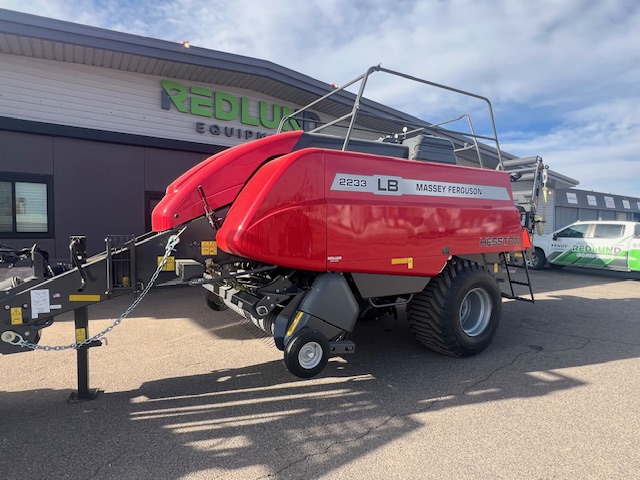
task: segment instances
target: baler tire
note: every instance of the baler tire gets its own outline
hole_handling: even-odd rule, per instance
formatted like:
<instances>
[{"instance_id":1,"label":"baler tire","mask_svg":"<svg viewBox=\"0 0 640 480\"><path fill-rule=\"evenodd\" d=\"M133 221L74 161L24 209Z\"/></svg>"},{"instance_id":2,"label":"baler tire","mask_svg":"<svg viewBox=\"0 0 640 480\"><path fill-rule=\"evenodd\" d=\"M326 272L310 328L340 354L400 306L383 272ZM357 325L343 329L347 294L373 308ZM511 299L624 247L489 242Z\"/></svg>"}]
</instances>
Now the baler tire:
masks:
<instances>
[{"instance_id":1,"label":"baler tire","mask_svg":"<svg viewBox=\"0 0 640 480\"><path fill-rule=\"evenodd\" d=\"M314 330L308 329L303 329L291 338L287 344L284 351L284 361L287 368L293 375L302 378L310 378L315 376L321 372L325 367L328 361L330 346L329 342L324 335Z\"/></svg>"},{"instance_id":2,"label":"baler tire","mask_svg":"<svg viewBox=\"0 0 640 480\"><path fill-rule=\"evenodd\" d=\"M490 344L496 333L500 320L502 305L500 290L494 277L486 268L476 263L465 260L448 264L439 275L433 277L424 290L414 296L407 309L410 328L417 340L426 347L442 354L458 357L468 357L481 352Z\"/></svg>"},{"instance_id":3,"label":"baler tire","mask_svg":"<svg viewBox=\"0 0 640 480\"><path fill-rule=\"evenodd\" d=\"M207 306L211 309L215 311L225 311L228 307L216 294L212 292L207 290L205 298Z\"/></svg>"}]
</instances>

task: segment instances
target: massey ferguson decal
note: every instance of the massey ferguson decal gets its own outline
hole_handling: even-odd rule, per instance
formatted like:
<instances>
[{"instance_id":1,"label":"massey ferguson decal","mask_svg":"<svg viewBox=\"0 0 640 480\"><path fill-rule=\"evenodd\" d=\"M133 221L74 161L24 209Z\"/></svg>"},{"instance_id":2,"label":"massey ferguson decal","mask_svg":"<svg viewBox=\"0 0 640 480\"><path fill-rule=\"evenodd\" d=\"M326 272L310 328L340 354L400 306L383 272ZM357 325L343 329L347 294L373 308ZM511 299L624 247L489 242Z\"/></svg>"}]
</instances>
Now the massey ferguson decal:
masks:
<instances>
[{"instance_id":1,"label":"massey ferguson decal","mask_svg":"<svg viewBox=\"0 0 640 480\"><path fill-rule=\"evenodd\" d=\"M442 197L471 198L497 200L511 200L509 193L506 188L494 186L440 182L416 179L407 179L395 176L377 175L368 176L336 173L330 189L336 191L365 192L380 195L389 195L393 196L412 195Z\"/></svg>"}]
</instances>

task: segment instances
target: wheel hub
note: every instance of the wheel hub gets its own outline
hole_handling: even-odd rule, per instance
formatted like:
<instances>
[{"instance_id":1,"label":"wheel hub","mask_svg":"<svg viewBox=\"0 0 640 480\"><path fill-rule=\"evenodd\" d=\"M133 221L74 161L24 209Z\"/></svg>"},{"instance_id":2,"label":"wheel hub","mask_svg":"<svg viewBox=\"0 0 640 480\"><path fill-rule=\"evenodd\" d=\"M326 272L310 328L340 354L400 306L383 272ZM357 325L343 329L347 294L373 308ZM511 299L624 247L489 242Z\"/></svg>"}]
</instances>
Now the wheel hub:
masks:
<instances>
[{"instance_id":1,"label":"wheel hub","mask_svg":"<svg viewBox=\"0 0 640 480\"><path fill-rule=\"evenodd\" d=\"M311 369L317 366L321 361L323 356L323 352L322 348L319 343L315 342L309 342L300 349L298 356L299 365L306 369Z\"/></svg>"},{"instance_id":2,"label":"wheel hub","mask_svg":"<svg viewBox=\"0 0 640 480\"><path fill-rule=\"evenodd\" d=\"M465 334L471 337L477 336L483 333L487 327L491 318L492 308L491 298L486 290L480 288L476 288L468 292L462 302L460 309L460 314L459 318L461 327Z\"/></svg>"}]
</instances>

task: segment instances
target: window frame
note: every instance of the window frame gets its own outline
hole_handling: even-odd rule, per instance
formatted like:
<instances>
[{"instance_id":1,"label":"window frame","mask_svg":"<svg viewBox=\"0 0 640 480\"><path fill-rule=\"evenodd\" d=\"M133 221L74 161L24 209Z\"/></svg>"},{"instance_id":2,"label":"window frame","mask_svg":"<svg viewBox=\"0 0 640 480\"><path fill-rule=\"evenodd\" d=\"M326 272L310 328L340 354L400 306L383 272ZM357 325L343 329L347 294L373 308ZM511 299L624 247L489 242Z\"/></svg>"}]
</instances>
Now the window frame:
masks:
<instances>
[{"instance_id":1,"label":"window frame","mask_svg":"<svg viewBox=\"0 0 640 480\"><path fill-rule=\"evenodd\" d=\"M11 205L13 232L0 232L0 239L9 239L54 238L54 212L53 203L54 199L53 188L53 176L49 175L0 172L0 182L4 182L11 183ZM17 225L16 190L16 183L25 183L46 184L47 197L46 199L47 205L47 232L16 232Z\"/></svg>"}]
</instances>

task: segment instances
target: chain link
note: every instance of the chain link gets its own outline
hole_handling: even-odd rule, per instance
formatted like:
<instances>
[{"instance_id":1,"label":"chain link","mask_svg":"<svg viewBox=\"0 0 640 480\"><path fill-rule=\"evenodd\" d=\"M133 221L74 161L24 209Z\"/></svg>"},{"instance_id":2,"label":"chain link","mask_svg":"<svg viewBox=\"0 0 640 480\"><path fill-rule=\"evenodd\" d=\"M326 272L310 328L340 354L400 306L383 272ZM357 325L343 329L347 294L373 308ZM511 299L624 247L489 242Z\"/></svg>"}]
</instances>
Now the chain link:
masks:
<instances>
[{"instance_id":1,"label":"chain link","mask_svg":"<svg viewBox=\"0 0 640 480\"><path fill-rule=\"evenodd\" d=\"M145 287L140 294L134 301L112 324L102 331L95 335L83 341L63 346L52 346L40 345L24 340L21 335L14 332L15 340L7 342L13 345L34 350L51 351L59 351L73 349L78 349L96 341L107 342L105 336L121 323L136 307L146 295L152 287L157 278L164 267L175 246L180 242L179 237L187 227L183 227L177 234L172 235L169 239L165 248L165 252L156 270Z\"/></svg>"}]
</instances>

